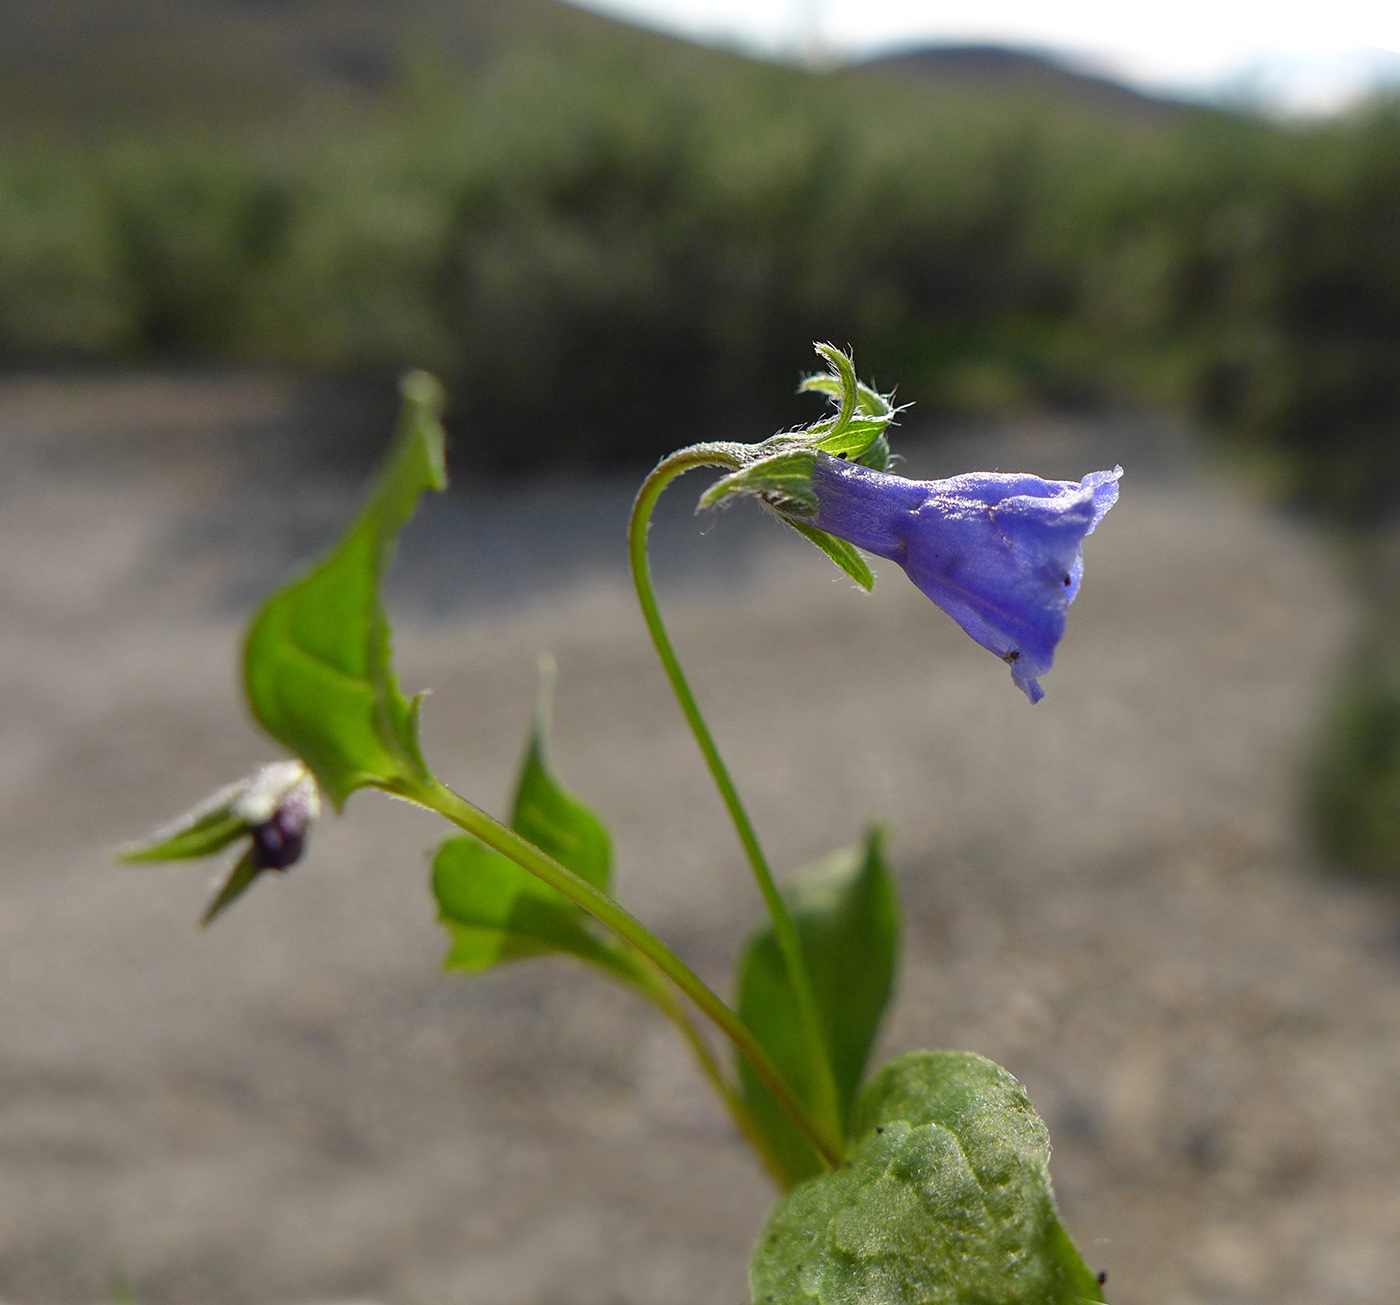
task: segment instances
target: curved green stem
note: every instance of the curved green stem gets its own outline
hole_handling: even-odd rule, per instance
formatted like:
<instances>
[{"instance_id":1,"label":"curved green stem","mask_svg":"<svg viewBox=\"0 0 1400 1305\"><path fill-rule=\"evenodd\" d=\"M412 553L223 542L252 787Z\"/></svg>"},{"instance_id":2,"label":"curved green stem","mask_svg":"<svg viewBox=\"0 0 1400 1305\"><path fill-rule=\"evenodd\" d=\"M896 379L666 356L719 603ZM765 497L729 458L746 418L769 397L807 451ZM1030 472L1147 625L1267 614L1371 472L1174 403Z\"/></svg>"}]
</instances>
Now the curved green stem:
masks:
<instances>
[{"instance_id":1,"label":"curved green stem","mask_svg":"<svg viewBox=\"0 0 1400 1305\"><path fill-rule=\"evenodd\" d=\"M629 561L639 604L660 660L732 820L766 904L791 983L814 1085L816 1115L830 1150L841 1152L842 1136L835 1084L815 995L796 929L771 873L753 827L693 695L662 621L652 582L647 544L651 515L661 493L673 479L691 469L710 465L735 470L744 465L745 446L723 443L702 443L677 452L662 460L643 483L634 504L629 525Z\"/></svg>"},{"instance_id":2,"label":"curved green stem","mask_svg":"<svg viewBox=\"0 0 1400 1305\"><path fill-rule=\"evenodd\" d=\"M840 1162L842 1145L832 1143L812 1121L770 1056L739 1017L664 943L613 899L544 853L541 849L437 781L426 779L395 788L398 795L434 811L511 860L593 916L641 954L723 1032L739 1051L826 1164L835 1168Z\"/></svg>"}]
</instances>

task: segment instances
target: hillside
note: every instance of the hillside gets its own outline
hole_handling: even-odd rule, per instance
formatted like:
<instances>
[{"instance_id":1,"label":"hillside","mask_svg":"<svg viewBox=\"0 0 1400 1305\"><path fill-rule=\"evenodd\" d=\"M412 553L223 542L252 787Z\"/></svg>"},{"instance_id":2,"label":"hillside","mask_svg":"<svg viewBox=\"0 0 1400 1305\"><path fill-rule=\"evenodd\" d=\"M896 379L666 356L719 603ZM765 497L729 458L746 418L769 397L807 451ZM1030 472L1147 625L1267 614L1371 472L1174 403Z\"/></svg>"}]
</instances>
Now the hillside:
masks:
<instances>
[{"instance_id":1,"label":"hillside","mask_svg":"<svg viewBox=\"0 0 1400 1305\"><path fill-rule=\"evenodd\" d=\"M683 45L549 0L162 0L8 0L0 9L0 116L12 132L103 131L170 125L246 127L366 109L415 69L427 65L453 77L479 69L513 43L570 44L626 39L642 50Z\"/></svg>"},{"instance_id":2,"label":"hillside","mask_svg":"<svg viewBox=\"0 0 1400 1305\"><path fill-rule=\"evenodd\" d=\"M990 45L951 45L910 48L869 60L857 66L860 72L885 74L920 81L939 90L1050 99L1088 111L1149 122L1163 122L1180 118L1189 108L1182 103L1138 92L1112 79L1073 67L1069 62L1050 53L1042 54Z\"/></svg>"},{"instance_id":3,"label":"hillside","mask_svg":"<svg viewBox=\"0 0 1400 1305\"><path fill-rule=\"evenodd\" d=\"M698 60L718 70L748 61L732 53L704 49L552 0L174 0L8 0L0 9L0 118L10 135L32 136L57 131L87 135L171 125L241 129L363 112L426 67L447 78L469 77L520 44L565 49L603 45L643 63ZM948 47L909 51L856 65L856 70L914 79L940 91L998 97L1027 95L1098 113L1157 119L1174 107L1042 57L993 47Z\"/></svg>"}]
</instances>

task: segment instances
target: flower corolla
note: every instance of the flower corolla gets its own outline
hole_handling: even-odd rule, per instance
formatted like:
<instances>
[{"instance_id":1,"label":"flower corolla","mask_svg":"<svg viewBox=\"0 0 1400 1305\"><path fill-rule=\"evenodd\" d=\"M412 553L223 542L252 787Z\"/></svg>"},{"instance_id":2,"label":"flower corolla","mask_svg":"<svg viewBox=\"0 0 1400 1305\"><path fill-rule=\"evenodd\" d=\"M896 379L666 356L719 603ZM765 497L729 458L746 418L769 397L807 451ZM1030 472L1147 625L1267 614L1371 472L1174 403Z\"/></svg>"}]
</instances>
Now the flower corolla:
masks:
<instances>
[{"instance_id":1,"label":"flower corolla","mask_svg":"<svg viewBox=\"0 0 1400 1305\"><path fill-rule=\"evenodd\" d=\"M1082 574L1082 543L1116 501L1122 468L1092 473L1079 482L1049 481L1031 475L979 472L933 481L909 480L818 452L810 483L818 509L804 523L902 566L916 586L980 644L1009 664L1013 679L1033 704L1044 696L1038 679L1052 666L1055 649L1064 632L1067 609L1077 594Z\"/></svg>"}]
</instances>

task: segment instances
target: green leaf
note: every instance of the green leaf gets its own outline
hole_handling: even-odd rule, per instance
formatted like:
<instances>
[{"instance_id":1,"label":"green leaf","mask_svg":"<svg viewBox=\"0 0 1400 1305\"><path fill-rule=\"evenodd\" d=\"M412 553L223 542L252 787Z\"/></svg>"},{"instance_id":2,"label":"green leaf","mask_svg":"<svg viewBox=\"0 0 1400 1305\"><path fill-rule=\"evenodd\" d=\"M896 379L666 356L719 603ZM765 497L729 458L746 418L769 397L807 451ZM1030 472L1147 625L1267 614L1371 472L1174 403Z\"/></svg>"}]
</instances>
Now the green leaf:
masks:
<instances>
[{"instance_id":1,"label":"green leaf","mask_svg":"<svg viewBox=\"0 0 1400 1305\"><path fill-rule=\"evenodd\" d=\"M245 645L245 684L253 713L266 730L306 762L337 809L358 788L373 785L397 792L431 776L417 743L417 704L402 697L392 667L389 627L379 592L399 534L425 490L445 487L440 386L425 373L411 373L402 383L403 405L396 437L362 512L338 544L312 570L275 593L253 619Z\"/></svg>"},{"instance_id":2,"label":"green leaf","mask_svg":"<svg viewBox=\"0 0 1400 1305\"><path fill-rule=\"evenodd\" d=\"M440 847L434 859L433 886L441 918L453 936L445 967L477 972L511 960L561 951L592 962L630 981L635 977L625 954L592 934L586 913L513 862L471 837L454 837ZM535 714L517 782L511 821L513 829L601 891L608 892L611 867L610 837L604 823L565 789L555 775L549 758L550 713L554 675L552 662L541 663L541 681Z\"/></svg>"},{"instance_id":3,"label":"green leaf","mask_svg":"<svg viewBox=\"0 0 1400 1305\"><path fill-rule=\"evenodd\" d=\"M1103 1292L1058 1219L1048 1168L1049 1137L1021 1085L1005 1070L973 1053L944 1051L907 1054L883 1067L863 1092L856 1113L857 1138L846 1165L802 1184L775 1205L749 1266L754 1305L1070 1305L1103 1301Z\"/></svg>"},{"instance_id":4,"label":"green leaf","mask_svg":"<svg viewBox=\"0 0 1400 1305\"><path fill-rule=\"evenodd\" d=\"M881 831L872 830L863 849L839 853L800 875L784 891L810 974L834 1077L842 1126L849 1133L851 1107L892 990L899 931L898 899L884 859ZM798 1010L783 959L770 926L755 933L741 961L738 986L738 1013L773 1058L801 1100L810 1105L814 1096L811 1063L801 1036ZM744 1058L736 1058L742 1093L775 1159L791 1182L822 1172L821 1162Z\"/></svg>"},{"instance_id":5,"label":"green leaf","mask_svg":"<svg viewBox=\"0 0 1400 1305\"><path fill-rule=\"evenodd\" d=\"M832 560L842 570L866 591L872 590L875 582L875 577L864 557L856 547L845 541L797 520L785 517L785 522L809 540Z\"/></svg>"},{"instance_id":6,"label":"green leaf","mask_svg":"<svg viewBox=\"0 0 1400 1305\"><path fill-rule=\"evenodd\" d=\"M511 828L596 888L608 892L611 866L611 848L608 830L599 819L560 784L550 764L548 751L554 670L551 661L541 663L541 682L534 721L519 774L511 819Z\"/></svg>"},{"instance_id":7,"label":"green leaf","mask_svg":"<svg viewBox=\"0 0 1400 1305\"><path fill-rule=\"evenodd\" d=\"M433 858L432 884L441 919L453 938L444 962L445 968L479 972L511 960L560 952L573 955L616 972L627 970L621 956L587 931L585 914L522 868L469 835L446 839Z\"/></svg>"},{"instance_id":8,"label":"green leaf","mask_svg":"<svg viewBox=\"0 0 1400 1305\"><path fill-rule=\"evenodd\" d=\"M201 927L207 926L249 888L256 879L264 872L264 868L255 864L253 851L249 849L232 868L224 883L209 905L200 921Z\"/></svg>"}]
</instances>

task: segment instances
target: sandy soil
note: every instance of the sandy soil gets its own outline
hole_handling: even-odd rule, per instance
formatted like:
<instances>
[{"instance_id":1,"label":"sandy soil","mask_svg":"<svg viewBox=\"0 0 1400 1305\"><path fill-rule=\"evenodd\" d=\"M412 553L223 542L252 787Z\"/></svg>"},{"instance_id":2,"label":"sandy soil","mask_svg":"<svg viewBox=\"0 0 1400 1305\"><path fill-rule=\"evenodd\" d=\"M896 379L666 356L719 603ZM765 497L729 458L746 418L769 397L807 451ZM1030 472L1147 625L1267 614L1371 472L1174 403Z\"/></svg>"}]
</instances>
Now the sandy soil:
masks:
<instances>
[{"instance_id":1,"label":"sandy soil","mask_svg":"<svg viewBox=\"0 0 1400 1305\"><path fill-rule=\"evenodd\" d=\"M254 892L207 934L193 927L213 879L209 867L113 868L110 851L273 754L243 717L233 670L243 608L342 520L384 427L382 401L266 376L9 381L0 390L0 1294L15 1305L93 1303L124 1278L141 1302L281 1303L355 1299L407 1305L739 1305L747 1250L771 1195L664 1028L625 996L561 964L525 964L476 981L443 976L423 857L441 831L427 817L367 794L323 828L303 868ZM1089 545L1086 580L1043 705L1031 710L999 667L891 570L872 598L859 597L821 558L741 506L700 531L680 495L657 531L666 602L678 641L776 862L795 867L887 820L907 907L906 968L883 1050L952 1045L984 1051L1023 1078L1050 1125L1064 1216L1121 1305L1386 1305L1400 1298L1400 932L1392 897L1312 869L1293 817L1305 740L1346 643L1352 608L1320 542L1193 470L1165 433L1128 421L1026 430L913 458L913 470L988 464L1075 475L1116 458L1128 466L1122 501ZM493 488L462 473L459 492L432 505L407 542L395 590L404 685L435 689L425 717L428 754L457 787L498 809L516 760L541 649L559 660L558 757L562 773L615 826L620 894L719 985L758 903L633 611L619 564L627 485L607 477Z\"/></svg>"}]
</instances>

